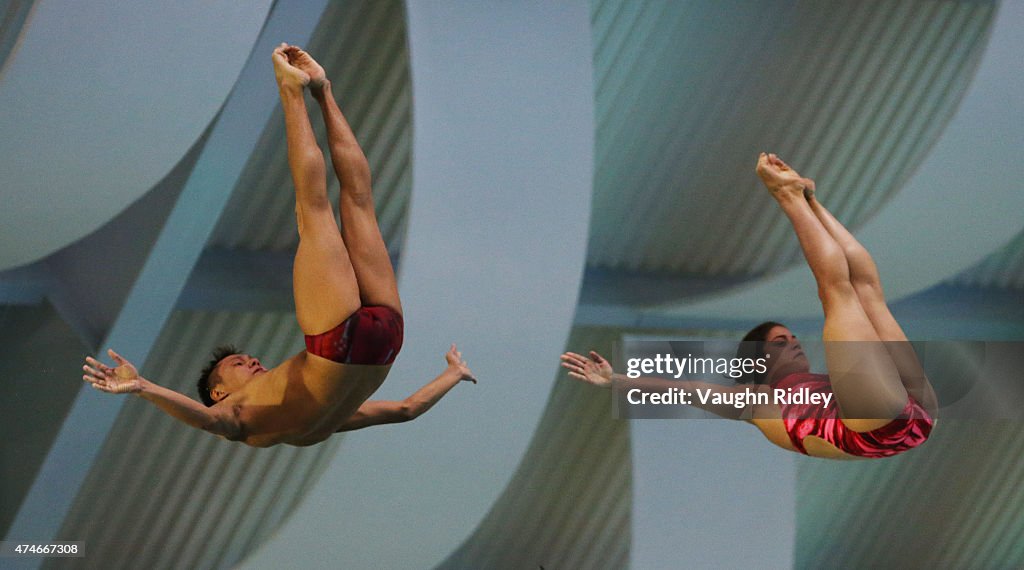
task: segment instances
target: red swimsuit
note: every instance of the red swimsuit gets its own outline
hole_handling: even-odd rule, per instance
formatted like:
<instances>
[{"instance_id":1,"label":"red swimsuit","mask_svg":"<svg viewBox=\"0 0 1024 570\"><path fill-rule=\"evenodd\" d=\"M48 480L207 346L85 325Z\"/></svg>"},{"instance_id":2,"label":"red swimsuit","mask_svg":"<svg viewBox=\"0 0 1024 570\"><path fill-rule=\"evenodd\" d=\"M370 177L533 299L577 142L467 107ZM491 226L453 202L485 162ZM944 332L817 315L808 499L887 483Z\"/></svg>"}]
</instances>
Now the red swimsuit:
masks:
<instances>
[{"instance_id":1,"label":"red swimsuit","mask_svg":"<svg viewBox=\"0 0 1024 570\"><path fill-rule=\"evenodd\" d=\"M848 428L839 417L837 405L834 396L826 407L818 404L785 404L781 406L784 424L791 442L800 453L807 454L802 440L809 436L816 436L828 442L847 454L869 458L887 457L898 454L922 444L930 434L935 421L913 397L908 396L908 401L900 416L880 428L867 432L857 432ZM832 388L827 375L807 373L793 373L771 385L773 389L802 388L810 389L812 393L831 393Z\"/></svg>"},{"instance_id":2,"label":"red swimsuit","mask_svg":"<svg viewBox=\"0 0 1024 570\"><path fill-rule=\"evenodd\" d=\"M400 350L403 342L404 322L401 314L388 307L380 306L363 306L335 328L317 335L306 335L305 340L308 352L339 363L367 365L386 365L392 363Z\"/></svg>"}]
</instances>

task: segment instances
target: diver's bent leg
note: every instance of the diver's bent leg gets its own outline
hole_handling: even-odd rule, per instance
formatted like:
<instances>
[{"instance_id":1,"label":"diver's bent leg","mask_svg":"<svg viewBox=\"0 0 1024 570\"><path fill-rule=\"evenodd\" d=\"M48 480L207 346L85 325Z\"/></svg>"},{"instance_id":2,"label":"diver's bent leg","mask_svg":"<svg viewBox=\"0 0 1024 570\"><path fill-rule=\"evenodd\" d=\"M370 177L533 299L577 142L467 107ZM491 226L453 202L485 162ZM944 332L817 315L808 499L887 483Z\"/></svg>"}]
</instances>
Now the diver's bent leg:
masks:
<instances>
[{"instance_id":1,"label":"diver's bent leg","mask_svg":"<svg viewBox=\"0 0 1024 570\"><path fill-rule=\"evenodd\" d=\"M906 390L934 417L937 412L937 399L912 346L887 305L876 264L868 251L813 195L808 201L815 215L840 246L846 257L850 273L850 279L861 305L879 337L885 345L899 373Z\"/></svg>"},{"instance_id":2,"label":"diver's bent leg","mask_svg":"<svg viewBox=\"0 0 1024 570\"><path fill-rule=\"evenodd\" d=\"M847 426L856 431L868 431L883 426L901 413L906 402L906 393L894 364L862 307L850 279L850 272L844 252L815 215L801 191L786 191L773 194L792 224L806 259L816 280L825 316L824 338L828 370L838 406Z\"/></svg>"}]
</instances>

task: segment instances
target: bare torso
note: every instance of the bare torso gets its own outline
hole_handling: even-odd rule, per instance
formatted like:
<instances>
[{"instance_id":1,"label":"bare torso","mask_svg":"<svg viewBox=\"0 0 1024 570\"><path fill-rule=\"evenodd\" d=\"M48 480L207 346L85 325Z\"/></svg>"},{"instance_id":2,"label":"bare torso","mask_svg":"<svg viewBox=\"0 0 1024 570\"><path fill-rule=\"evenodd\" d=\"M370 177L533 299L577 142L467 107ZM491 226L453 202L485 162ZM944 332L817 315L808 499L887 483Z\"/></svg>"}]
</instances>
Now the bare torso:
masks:
<instances>
[{"instance_id":1,"label":"bare torso","mask_svg":"<svg viewBox=\"0 0 1024 570\"><path fill-rule=\"evenodd\" d=\"M267 447L281 443L299 446L313 445L330 437L380 386L390 370L390 365L363 365L341 364L302 351L274 368L258 375L242 388L219 402L218 406L231 406L241 425L241 442L258 447Z\"/></svg>"}]
</instances>

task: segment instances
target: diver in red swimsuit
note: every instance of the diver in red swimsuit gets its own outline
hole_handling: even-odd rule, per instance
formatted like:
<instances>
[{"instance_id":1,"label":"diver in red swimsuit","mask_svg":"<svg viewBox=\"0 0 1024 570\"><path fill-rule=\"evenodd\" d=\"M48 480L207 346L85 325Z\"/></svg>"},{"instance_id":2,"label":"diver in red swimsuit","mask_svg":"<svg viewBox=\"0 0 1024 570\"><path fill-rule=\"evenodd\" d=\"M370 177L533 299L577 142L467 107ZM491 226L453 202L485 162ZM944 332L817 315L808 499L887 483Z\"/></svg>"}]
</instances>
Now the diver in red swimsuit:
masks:
<instances>
[{"instance_id":1,"label":"diver in red swimsuit","mask_svg":"<svg viewBox=\"0 0 1024 570\"><path fill-rule=\"evenodd\" d=\"M772 442L788 450L825 458L874 458L895 455L924 443L934 426L938 406L936 397L907 338L887 307L876 267L868 251L816 200L814 180L802 177L775 155L760 154L756 171L790 220L817 283L825 317L823 334L829 376L811 374L806 356L795 336L780 323L768 322L756 327L743 339L737 357L766 358L769 364L762 375L747 375L741 384L732 387L693 381L682 382L655 378L630 379L614 372L606 359L593 351L586 357L569 351L561 357L571 377L606 388L617 382L648 389L683 388L693 392L699 389L729 396L764 394L769 403L754 401L745 407L696 401L692 404L724 417L751 421ZM819 403L794 403L773 400L775 390L788 391L802 388L819 395Z\"/></svg>"},{"instance_id":2,"label":"diver in red swimsuit","mask_svg":"<svg viewBox=\"0 0 1024 570\"><path fill-rule=\"evenodd\" d=\"M425 412L460 381L476 381L454 343L445 356L448 366L440 375L403 401L367 400L383 382L402 345L404 324L395 275L376 220L369 165L351 129L337 105L322 67L302 49L282 43L272 54L285 119L289 164L294 182L299 243L293 266L293 289L297 321L305 335L307 349L269 370L257 359L232 348L218 349L197 384L203 404L142 378L134 366L114 351L108 353L118 365L113 368L88 357L83 378L99 390L111 393L133 393L149 401L176 419L226 438L262 448L281 443L301 446L319 443L335 432L410 420ZM323 113L333 166L340 183L340 231L327 195L325 160L317 144L308 116L304 94L307 87Z\"/></svg>"}]
</instances>

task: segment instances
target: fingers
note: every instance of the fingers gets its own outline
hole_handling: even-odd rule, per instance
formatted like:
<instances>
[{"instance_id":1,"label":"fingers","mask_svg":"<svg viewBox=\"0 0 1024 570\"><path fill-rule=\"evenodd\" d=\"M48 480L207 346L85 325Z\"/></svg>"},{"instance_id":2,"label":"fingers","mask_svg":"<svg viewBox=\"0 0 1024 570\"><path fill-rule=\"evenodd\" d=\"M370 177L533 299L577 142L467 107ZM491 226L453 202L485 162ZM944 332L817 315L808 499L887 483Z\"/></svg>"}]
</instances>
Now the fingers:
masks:
<instances>
[{"instance_id":1,"label":"fingers","mask_svg":"<svg viewBox=\"0 0 1024 570\"><path fill-rule=\"evenodd\" d=\"M561 356L562 364L564 366L568 364L581 367L585 365L587 361L587 359L577 354L573 353L566 353Z\"/></svg>"},{"instance_id":2,"label":"fingers","mask_svg":"<svg viewBox=\"0 0 1024 570\"><path fill-rule=\"evenodd\" d=\"M112 349L108 349L108 355L113 359L120 365L128 364L127 360L118 354Z\"/></svg>"},{"instance_id":3,"label":"fingers","mask_svg":"<svg viewBox=\"0 0 1024 570\"><path fill-rule=\"evenodd\" d=\"M564 362L560 365L573 373L585 374L590 368L592 371L593 363L586 363L582 364L573 362Z\"/></svg>"},{"instance_id":4,"label":"fingers","mask_svg":"<svg viewBox=\"0 0 1024 570\"><path fill-rule=\"evenodd\" d=\"M113 369L111 367L107 366L91 357L86 357L86 361L90 366L94 368L100 372L97 376L102 376L113 373Z\"/></svg>"},{"instance_id":5,"label":"fingers","mask_svg":"<svg viewBox=\"0 0 1024 570\"><path fill-rule=\"evenodd\" d=\"M93 375L87 374L83 376L83 381L90 383L92 387L98 390L106 392L112 392L107 381L105 378L97 377Z\"/></svg>"},{"instance_id":6,"label":"fingers","mask_svg":"<svg viewBox=\"0 0 1024 570\"><path fill-rule=\"evenodd\" d=\"M772 174L776 173L777 169L770 159L768 154L762 152L759 156L758 162L755 170L758 175L763 179Z\"/></svg>"},{"instance_id":7,"label":"fingers","mask_svg":"<svg viewBox=\"0 0 1024 570\"><path fill-rule=\"evenodd\" d=\"M607 360L599 354L594 351L589 351L590 356L589 358L573 352L565 352L560 358L565 362L572 362L578 365L583 366L591 362L599 364L603 364L607 363Z\"/></svg>"},{"instance_id":8,"label":"fingers","mask_svg":"<svg viewBox=\"0 0 1024 570\"><path fill-rule=\"evenodd\" d=\"M87 374L97 378L106 378L107 375L103 372L99 371L88 365L83 365L83 369Z\"/></svg>"},{"instance_id":9,"label":"fingers","mask_svg":"<svg viewBox=\"0 0 1024 570\"><path fill-rule=\"evenodd\" d=\"M584 363L588 361L588 358L576 353L572 352L566 352L560 357L564 360L568 360L579 361L580 363Z\"/></svg>"},{"instance_id":10,"label":"fingers","mask_svg":"<svg viewBox=\"0 0 1024 570\"><path fill-rule=\"evenodd\" d=\"M462 354L461 351L458 351L456 344L452 343L447 353L446 352L446 357L450 356L455 359L459 362L463 362Z\"/></svg>"}]
</instances>

